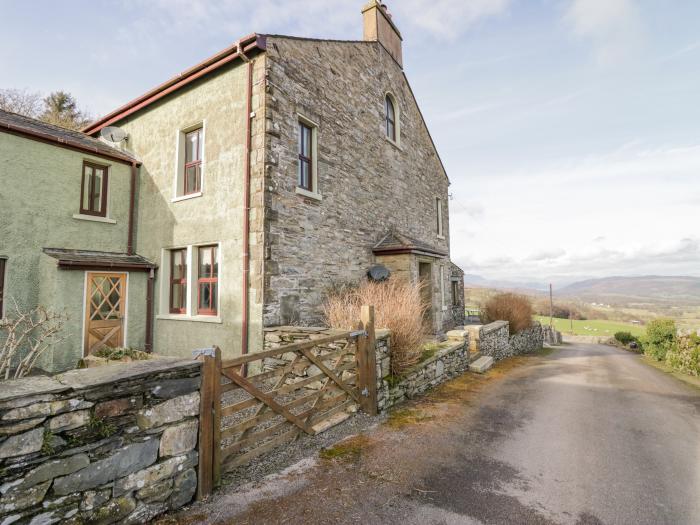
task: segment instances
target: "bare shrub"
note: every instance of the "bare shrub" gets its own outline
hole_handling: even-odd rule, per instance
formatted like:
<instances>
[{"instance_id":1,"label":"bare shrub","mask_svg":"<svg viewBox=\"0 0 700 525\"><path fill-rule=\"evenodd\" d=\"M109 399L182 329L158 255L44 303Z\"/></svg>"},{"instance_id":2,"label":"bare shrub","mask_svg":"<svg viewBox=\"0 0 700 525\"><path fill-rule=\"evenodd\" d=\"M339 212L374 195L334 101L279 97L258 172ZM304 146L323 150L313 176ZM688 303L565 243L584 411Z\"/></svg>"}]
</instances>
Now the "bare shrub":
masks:
<instances>
[{"instance_id":1,"label":"bare shrub","mask_svg":"<svg viewBox=\"0 0 700 525\"><path fill-rule=\"evenodd\" d=\"M421 343L424 337L423 315L429 306L422 303L421 295L421 285L411 283L404 279L394 278L381 283L366 281L356 287L338 287L330 293L324 305L324 313L329 326L341 329L355 329L360 318L360 312L362 304L375 305L375 324L377 328L383 328L391 330L391 339L392 357L391 362L392 374L399 375L419 361L422 353Z\"/></svg>"},{"instance_id":2,"label":"bare shrub","mask_svg":"<svg viewBox=\"0 0 700 525\"><path fill-rule=\"evenodd\" d=\"M509 322L509 328L510 334L514 334L528 328L532 325L533 308L529 299L525 296L512 293L501 293L489 299L482 310L482 321L488 323L501 320Z\"/></svg>"},{"instance_id":3,"label":"bare shrub","mask_svg":"<svg viewBox=\"0 0 700 525\"><path fill-rule=\"evenodd\" d=\"M23 311L15 301L13 301L14 312L0 322L0 340L2 344L0 348L0 379L17 379L28 375L34 367L40 356L49 348L62 340L60 334L67 318L63 315L49 310L42 306L38 306L28 311Z\"/></svg>"}]
</instances>

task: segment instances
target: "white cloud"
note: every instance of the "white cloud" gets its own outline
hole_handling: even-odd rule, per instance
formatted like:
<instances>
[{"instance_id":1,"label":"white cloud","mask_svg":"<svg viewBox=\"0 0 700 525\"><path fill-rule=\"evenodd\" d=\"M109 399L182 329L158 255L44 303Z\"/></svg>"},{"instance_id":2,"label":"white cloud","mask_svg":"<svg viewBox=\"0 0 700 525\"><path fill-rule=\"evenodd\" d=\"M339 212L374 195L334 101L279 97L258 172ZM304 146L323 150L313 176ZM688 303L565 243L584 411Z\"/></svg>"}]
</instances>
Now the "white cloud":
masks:
<instances>
[{"instance_id":1,"label":"white cloud","mask_svg":"<svg viewBox=\"0 0 700 525\"><path fill-rule=\"evenodd\" d=\"M492 278L512 279L520 276L637 274L642 273L700 275L700 243L697 226L700 222L700 209L687 190L694 187L700 162L700 145L650 148L630 143L606 155L561 161L549 167L495 174L490 173L466 184L458 180L452 189L457 201L462 194L484 204L489 217L474 228L474 235L467 240L461 238L460 226L468 223L464 214L453 206L451 248L454 258L463 265L466 272Z\"/></svg>"},{"instance_id":2,"label":"white cloud","mask_svg":"<svg viewBox=\"0 0 700 525\"><path fill-rule=\"evenodd\" d=\"M580 38L591 42L594 48L595 55L599 62L609 64L618 62L622 59L627 57L637 49L641 41L642 28L640 15L635 0L573 0L564 17L575 35Z\"/></svg>"},{"instance_id":3,"label":"white cloud","mask_svg":"<svg viewBox=\"0 0 700 525\"><path fill-rule=\"evenodd\" d=\"M403 0L399 2L395 0L394 7L388 2L390 11L395 11L401 13L401 22L405 21L436 36L446 37L453 39L463 33L472 25L482 19L503 14L510 5L510 0L434 0L427 2L423 0Z\"/></svg>"}]
</instances>

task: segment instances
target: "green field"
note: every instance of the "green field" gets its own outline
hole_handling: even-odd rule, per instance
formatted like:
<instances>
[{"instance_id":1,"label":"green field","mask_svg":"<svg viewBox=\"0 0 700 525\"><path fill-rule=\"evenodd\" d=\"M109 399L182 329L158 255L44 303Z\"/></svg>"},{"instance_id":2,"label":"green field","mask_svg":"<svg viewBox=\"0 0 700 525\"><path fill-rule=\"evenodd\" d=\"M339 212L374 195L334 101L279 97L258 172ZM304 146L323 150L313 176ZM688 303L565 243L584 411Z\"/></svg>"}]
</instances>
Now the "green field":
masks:
<instances>
[{"instance_id":1,"label":"green field","mask_svg":"<svg viewBox=\"0 0 700 525\"><path fill-rule=\"evenodd\" d=\"M573 322L573 335L604 336L612 336L619 331L626 331L636 336L640 336L644 334L645 330L645 326L622 322L603 320L578 320L558 319L553 319L555 329L563 333L572 334L571 326ZM550 317L540 316L534 318L544 325L549 325Z\"/></svg>"}]
</instances>

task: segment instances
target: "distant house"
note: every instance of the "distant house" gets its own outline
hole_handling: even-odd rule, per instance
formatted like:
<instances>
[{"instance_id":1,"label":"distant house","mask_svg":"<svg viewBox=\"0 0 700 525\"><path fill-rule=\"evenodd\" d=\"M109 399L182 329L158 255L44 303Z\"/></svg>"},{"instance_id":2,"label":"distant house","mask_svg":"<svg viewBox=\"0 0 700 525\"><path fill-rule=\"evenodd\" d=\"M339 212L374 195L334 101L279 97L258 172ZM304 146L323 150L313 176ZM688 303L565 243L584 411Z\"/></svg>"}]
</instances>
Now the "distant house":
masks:
<instances>
[{"instance_id":1,"label":"distant house","mask_svg":"<svg viewBox=\"0 0 700 525\"><path fill-rule=\"evenodd\" d=\"M396 275L423 282L429 323L436 333L464 323L463 274L450 260L448 197L449 180L403 70L402 37L385 6L373 0L363 8L364 40L340 41L253 34L92 123L83 131L97 139L104 128L117 125L129 138L116 146L126 159L137 159L138 172L132 250L110 248L158 265L154 273L153 314L154 350L184 357L197 347L219 345L228 356L260 349L265 326L322 323L322 304L329 288L340 283L358 283L373 265L383 265ZM133 319L126 319L130 335ZM77 248L88 248L87 240Z\"/></svg>"}]
</instances>

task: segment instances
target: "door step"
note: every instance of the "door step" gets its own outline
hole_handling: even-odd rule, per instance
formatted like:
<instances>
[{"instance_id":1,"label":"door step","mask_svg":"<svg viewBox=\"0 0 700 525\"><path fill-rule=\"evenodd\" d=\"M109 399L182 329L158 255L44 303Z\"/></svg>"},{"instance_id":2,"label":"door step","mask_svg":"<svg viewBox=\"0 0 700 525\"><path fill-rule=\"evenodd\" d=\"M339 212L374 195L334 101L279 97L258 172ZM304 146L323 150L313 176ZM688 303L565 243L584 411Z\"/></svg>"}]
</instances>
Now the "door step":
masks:
<instances>
[{"instance_id":1,"label":"door step","mask_svg":"<svg viewBox=\"0 0 700 525\"><path fill-rule=\"evenodd\" d=\"M469 370L473 372L479 373L483 373L492 367L494 361L491 356L483 356L480 357L469 365Z\"/></svg>"}]
</instances>

